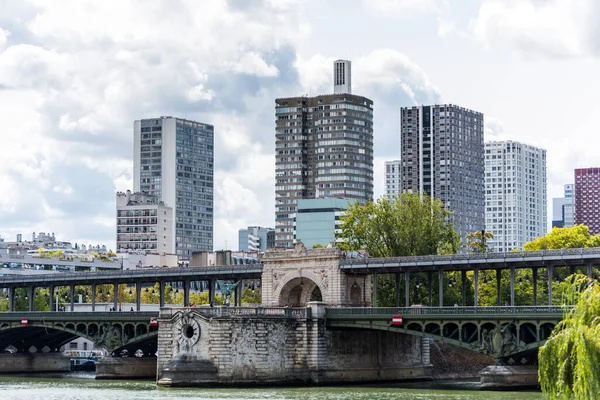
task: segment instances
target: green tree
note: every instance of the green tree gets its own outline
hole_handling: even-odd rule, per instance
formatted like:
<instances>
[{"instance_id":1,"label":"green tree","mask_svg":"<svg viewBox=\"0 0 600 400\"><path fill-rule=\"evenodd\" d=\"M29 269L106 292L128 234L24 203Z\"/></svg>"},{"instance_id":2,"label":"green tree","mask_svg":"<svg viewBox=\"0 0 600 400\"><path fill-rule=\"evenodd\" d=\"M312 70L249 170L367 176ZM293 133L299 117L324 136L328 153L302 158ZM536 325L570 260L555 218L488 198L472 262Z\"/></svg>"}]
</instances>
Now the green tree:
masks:
<instances>
[{"instance_id":1,"label":"green tree","mask_svg":"<svg viewBox=\"0 0 600 400\"><path fill-rule=\"evenodd\" d=\"M539 379L542 390L548 399L594 399L600 396L600 323L600 286L597 282L583 275L573 275L568 279L569 285L567 302L576 305L572 311L567 312L564 319L556 326L546 344L539 349Z\"/></svg>"},{"instance_id":2,"label":"green tree","mask_svg":"<svg viewBox=\"0 0 600 400\"><path fill-rule=\"evenodd\" d=\"M390 200L383 198L378 199L376 203L370 202L365 204L355 203L351 204L342 218L341 233L340 237L345 241L349 248L355 250L366 249L371 257L388 257L426 255L456 253L458 249L460 239L459 235L448 220L451 213L445 209L439 200L417 194L410 194L406 193L395 197Z\"/></svg>"},{"instance_id":3,"label":"green tree","mask_svg":"<svg viewBox=\"0 0 600 400\"><path fill-rule=\"evenodd\" d=\"M593 236L590 235L588 227L582 224L571 227L557 228L558 227L553 228L551 232L524 245L524 250L528 251L541 250L563 249L570 248L577 248L596 247L600 246L600 234Z\"/></svg>"},{"instance_id":4,"label":"green tree","mask_svg":"<svg viewBox=\"0 0 600 400\"><path fill-rule=\"evenodd\" d=\"M492 233L487 231L477 231L469 233L466 237L467 242L466 246L469 252L473 253L487 253L489 250L489 246L488 244L489 240L493 239L494 237ZM482 238L482 232L483 234L483 241Z\"/></svg>"}]
</instances>

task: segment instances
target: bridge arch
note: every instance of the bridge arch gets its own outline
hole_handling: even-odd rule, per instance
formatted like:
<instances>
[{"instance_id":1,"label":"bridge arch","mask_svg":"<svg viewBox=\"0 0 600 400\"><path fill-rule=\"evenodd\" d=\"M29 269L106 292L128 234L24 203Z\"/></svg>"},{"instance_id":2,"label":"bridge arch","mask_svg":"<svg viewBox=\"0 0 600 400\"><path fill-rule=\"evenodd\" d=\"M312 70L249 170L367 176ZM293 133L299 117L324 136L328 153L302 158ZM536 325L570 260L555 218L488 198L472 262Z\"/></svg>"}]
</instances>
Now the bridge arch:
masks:
<instances>
[{"instance_id":1,"label":"bridge arch","mask_svg":"<svg viewBox=\"0 0 600 400\"><path fill-rule=\"evenodd\" d=\"M275 296L279 306L283 306L304 307L311 299L314 293L320 293L322 302L330 302L329 294L327 291L327 285L326 278L321 277L312 271L299 269L286 273L281 280L281 284L275 292Z\"/></svg>"}]
</instances>

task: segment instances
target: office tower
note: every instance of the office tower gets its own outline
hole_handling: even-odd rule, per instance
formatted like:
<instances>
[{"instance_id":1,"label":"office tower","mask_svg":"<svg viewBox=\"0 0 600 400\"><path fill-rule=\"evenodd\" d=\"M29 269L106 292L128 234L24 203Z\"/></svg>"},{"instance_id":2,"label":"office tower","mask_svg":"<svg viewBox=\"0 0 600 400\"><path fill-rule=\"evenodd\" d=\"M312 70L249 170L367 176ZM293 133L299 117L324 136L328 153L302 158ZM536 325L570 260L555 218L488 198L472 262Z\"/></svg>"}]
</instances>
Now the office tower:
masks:
<instances>
[{"instance_id":1,"label":"office tower","mask_svg":"<svg viewBox=\"0 0 600 400\"><path fill-rule=\"evenodd\" d=\"M327 246L331 243L338 241L338 236L341 232L341 217L349 206L350 202L346 199L332 198L324 199L304 199L298 201L295 225L295 239L300 240L307 248L311 248L315 245Z\"/></svg>"},{"instance_id":2,"label":"office tower","mask_svg":"<svg viewBox=\"0 0 600 400\"><path fill-rule=\"evenodd\" d=\"M173 238L173 210L162 202L157 197L143 193L133 193L129 191L116 193L117 231L117 252L139 251L153 253L174 253Z\"/></svg>"},{"instance_id":3,"label":"office tower","mask_svg":"<svg viewBox=\"0 0 600 400\"><path fill-rule=\"evenodd\" d=\"M463 239L467 234L484 229L484 205L485 201L484 172L483 114L451 104L405 107L401 108L401 157L402 169L401 184L403 193L423 193L441 200L447 209L453 212L451 218L454 222L454 227Z\"/></svg>"},{"instance_id":4,"label":"office tower","mask_svg":"<svg viewBox=\"0 0 600 400\"><path fill-rule=\"evenodd\" d=\"M146 193L157 197L168 206L173 208L173 244L177 255L183 259L190 259L193 251L212 250L213 244L213 216L214 126L193 121L170 117L155 118L134 121L134 191Z\"/></svg>"},{"instance_id":5,"label":"office tower","mask_svg":"<svg viewBox=\"0 0 600 400\"><path fill-rule=\"evenodd\" d=\"M546 234L547 230L547 188L546 165L546 150L514 141L494 141L485 143L486 191L486 230L493 234L494 238L488 241L490 251L505 252L522 248L524 244Z\"/></svg>"},{"instance_id":6,"label":"office tower","mask_svg":"<svg viewBox=\"0 0 600 400\"><path fill-rule=\"evenodd\" d=\"M340 93L310 97L306 96L276 99L276 142L275 146L276 162L276 188L275 192L276 208L276 247L291 247L294 243L294 224L298 200L305 199L337 197L360 202L367 202L373 199L373 102L367 98L351 94L350 61L335 61L334 66L334 90Z\"/></svg>"},{"instance_id":7,"label":"office tower","mask_svg":"<svg viewBox=\"0 0 600 400\"><path fill-rule=\"evenodd\" d=\"M564 197L557 198L553 198L553 209L552 228L557 227L572 227L574 224L574 211L573 198L574 184L564 184Z\"/></svg>"},{"instance_id":8,"label":"office tower","mask_svg":"<svg viewBox=\"0 0 600 400\"><path fill-rule=\"evenodd\" d=\"M401 188L401 164L400 160L396 160L392 161L385 161L385 195L388 200L391 200L394 196L402 193Z\"/></svg>"},{"instance_id":9,"label":"office tower","mask_svg":"<svg viewBox=\"0 0 600 400\"><path fill-rule=\"evenodd\" d=\"M264 252L269 249L275 247L275 230L272 228L268 228L257 226L250 226L246 229L242 229L238 231L238 247L239 251L253 251Z\"/></svg>"},{"instance_id":10,"label":"office tower","mask_svg":"<svg viewBox=\"0 0 600 400\"><path fill-rule=\"evenodd\" d=\"M600 181L600 168L581 168L575 170L574 199L574 222L576 225L583 224L589 227L590 234L594 235L600 233L600 205L599 201Z\"/></svg>"}]
</instances>

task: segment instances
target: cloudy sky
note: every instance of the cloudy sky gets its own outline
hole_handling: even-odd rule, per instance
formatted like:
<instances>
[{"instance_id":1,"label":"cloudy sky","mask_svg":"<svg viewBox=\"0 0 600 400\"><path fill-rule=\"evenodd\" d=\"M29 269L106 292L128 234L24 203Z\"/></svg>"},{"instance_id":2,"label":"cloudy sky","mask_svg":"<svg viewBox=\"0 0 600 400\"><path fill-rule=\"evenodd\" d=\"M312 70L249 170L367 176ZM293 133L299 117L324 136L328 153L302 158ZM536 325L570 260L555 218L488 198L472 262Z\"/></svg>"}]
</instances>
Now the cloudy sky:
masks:
<instances>
[{"instance_id":1,"label":"cloudy sky","mask_svg":"<svg viewBox=\"0 0 600 400\"><path fill-rule=\"evenodd\" d=\"M274 226L274 98L279 97L332 92L332 61L341 58L353 60L353 92L373 99L375 103L375 184L377 197L383 192L383 161L399 158L399 107L445 101L485 113L486 140L514 139L548 150L548 198L562 195L562 185L573 181L573 168L600 165L597 154L600 140L596 115L600 115L600 60L600 2L593 0L259 0L166 1L0 0L0 236L13 241L17 233L54 232L62 240L115 247L115 192L132 188L132 121L169 114L215 125L215 249L237 249L237 230L248 225Z\"/></svg>"}]
</instances>

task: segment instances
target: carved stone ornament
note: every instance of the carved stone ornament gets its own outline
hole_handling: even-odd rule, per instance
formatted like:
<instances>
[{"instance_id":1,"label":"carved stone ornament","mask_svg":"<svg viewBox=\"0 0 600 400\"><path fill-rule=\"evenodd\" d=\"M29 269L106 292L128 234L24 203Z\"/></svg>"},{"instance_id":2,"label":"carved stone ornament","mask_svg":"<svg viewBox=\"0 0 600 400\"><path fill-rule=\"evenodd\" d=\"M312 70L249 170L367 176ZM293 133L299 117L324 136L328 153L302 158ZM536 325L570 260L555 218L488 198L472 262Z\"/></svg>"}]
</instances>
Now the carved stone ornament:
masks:
<instances>
[{"instance_id":1,"label":"carved stone ornament","mask_svg":"<svg viewBox=\"0 0 600 400\"><path fill-rule=\"evenodd\" d=\"M326 270L322 269L318 272L318 276L320 277L322 283L323 289L328 289L328 274Z\"/></svg>"},{"instance_id":2,"label":"carved stone ornament","mask_svg":"<svg viewBox=\"0 0 600 400\"><path fill-rule=\"evenodd\" d=\"M297 241L294 248L294 254L298 256L306 256L307 252L307 250L305 246L302 242L301 240L297 240Z\"/></svg>"},{"instance_id":3,"label":"carved stone ornament","mask_svg":"<svg viewBox=\"0 0 600 400\"><path fill-rule=\"evenodd\" d=\"M273 292L275 292L279 286L280 284L279 280L282 274L274 271L272 273L273 282L272 286L273 288Z\"/></svg>"},{"instance_id":4,"label":"carved stone ornament","mask_svg":"<svg viewBox=\"0 0 600 400\"><path fill-rule=\"evenodd\" d=\"M179 343L180 351L188 352L191 351L192 346L198 342L201 336L201 329L199 323L195 320L193 312L190 310L184 310L180 319L176 324L174 332L175 338Z\"/></svg>"},{"instance_id":5,"label":"carved stone ornament","mask_svg":"<svg viewBox=\"0 0 600 400\"><path fill-rule=\"evenodd\" d=\"M500 325L491 330L485 329L481 330L481 340L477 346L476 350L483 353L491 355L498 358L513 354L518 351L518 347L513 323Z\"/></svg>"},{"instance_id":6,"label":"carved stone ornament","mask_svg":"<svg viewBox=\"0 0 600 400\"><path fill-rule=\"evenodd\" d=\"M112 350L120 347L125 344L122 335L120 326L105 323L100 326L98 334L93 337L92 340L94 342L100 347L102 347L108 350Z\"/></svg>"}]
</instances>

